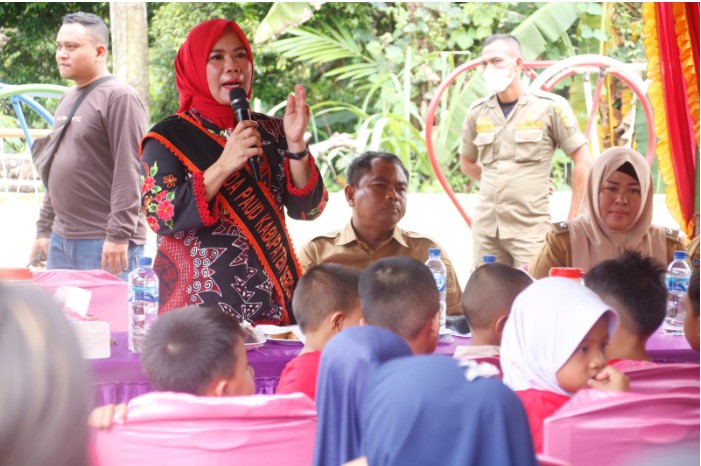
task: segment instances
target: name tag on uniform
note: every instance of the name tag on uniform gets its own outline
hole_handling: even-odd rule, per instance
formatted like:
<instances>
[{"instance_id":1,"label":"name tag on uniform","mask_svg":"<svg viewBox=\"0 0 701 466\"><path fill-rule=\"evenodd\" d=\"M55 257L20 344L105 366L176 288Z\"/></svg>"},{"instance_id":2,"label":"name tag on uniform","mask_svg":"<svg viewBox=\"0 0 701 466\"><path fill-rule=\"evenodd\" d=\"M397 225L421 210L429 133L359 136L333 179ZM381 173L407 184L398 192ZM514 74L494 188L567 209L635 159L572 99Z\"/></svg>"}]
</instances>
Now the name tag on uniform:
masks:
<instances>
[{"instance_id":1,"label":"name tag on uniform","mask_svg":"<svg viewBox=\"0 0 701 466\"><path fill-rule=\"evenodd\" d=\"M477 125L477 133L482 132L493 131L496 129L496 125L492 123L482 123Z\"/></svg>"},{"instance_id":2,"label":"name tag on uniform","mask_svg":"<svg viewBox=\"0 0 701 466\"><path fill-rule=\"evenodd\" d=\"M543 127L543 122L541 121L521 121L516 124L516 129L539 129Z\"/></svg>"},{"instance_id":3,"label":"name tag on uniform","mask_svg":"<svg viewBox=\"0 0 701 466\"><path fill-rule=\"evenodd\" d=\"M477 133L485 132L494 131L496 130L496 126L493 121L488 118L484 117L480 117L477 122L476 129Z\"/></svg>"}]
</instances>

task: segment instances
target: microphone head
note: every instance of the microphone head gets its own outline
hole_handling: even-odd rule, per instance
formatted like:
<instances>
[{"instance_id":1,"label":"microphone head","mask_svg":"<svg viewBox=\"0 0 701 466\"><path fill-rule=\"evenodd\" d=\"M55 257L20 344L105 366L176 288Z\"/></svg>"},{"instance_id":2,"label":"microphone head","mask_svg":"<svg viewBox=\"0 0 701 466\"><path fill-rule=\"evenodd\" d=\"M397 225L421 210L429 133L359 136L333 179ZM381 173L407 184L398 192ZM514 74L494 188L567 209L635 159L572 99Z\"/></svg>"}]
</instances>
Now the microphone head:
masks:
<instances>
[{"instance_id":1,"label":"microphone head","mask_svg":"<svg viewBox=\"0 0 701 466\"><path fill-rule=\"evenodd\" d=\"M229 94L231 105L239 107L244 106L248 106L247 94L245 90L241 87L235 87L229 90Z\"/></svg>"}]
</instances>

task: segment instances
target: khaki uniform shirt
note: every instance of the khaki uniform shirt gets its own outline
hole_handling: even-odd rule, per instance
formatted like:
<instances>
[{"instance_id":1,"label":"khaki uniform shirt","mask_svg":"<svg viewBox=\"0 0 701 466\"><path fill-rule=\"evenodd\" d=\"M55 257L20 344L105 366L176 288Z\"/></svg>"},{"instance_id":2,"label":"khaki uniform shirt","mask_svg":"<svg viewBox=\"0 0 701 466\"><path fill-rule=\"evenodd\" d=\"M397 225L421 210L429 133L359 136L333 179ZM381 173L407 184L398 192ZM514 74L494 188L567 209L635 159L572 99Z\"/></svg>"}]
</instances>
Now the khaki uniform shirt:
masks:
<instances>
[{"instance_id":1,"label":"khaki uniform shirt","mask_svg":"<svg viewBox=\"0 0 701 466\"><path fill-rule=\"evenodd\" d=\"M572 267L572 250L570 234L568 226L565 222L559 222L552 225L552 229L547 235L541 250L531 261L528 267L528 273L533 277L537 279L543 278L548 276L551 267ZM672 261L675 250L684 250L684 246L679 236L680 231L666 228L666 248L667 264Z\"/></svg>"},{"instance_id":2,"label":"khaki uniform shirt","mask_svg":"<svg viewBox=\"0 0 701 466\"><path fill-rule=\"evenodd\" d=\"M578 127L573 111L563 97L540 91L529 91L521 96L509 115L505 118L495 95L476 101L469 110L463 126L462 139L459 151L460 155L480 162L482 166L478 206L474 214L473 230L478 234L505 239L526 236L541 237L546 234L550 220L548 186L554 152L558 145L568 156L587 142Z\"/></svg>"},{"instance_id":3,"label":"khaki uniform shirt","mask_svg":"<svg viewBox=\"0 0 701 466\"><path fill-rule=\"evenodd\" d=\"M438 243L427 237L396 227L391 238L375 250L370 249L367 245L358 239L352 226L349 222L344 229L315 237L298 252L298 258L303 271L314 265L326 262L335 263L357 269L363 269L378 259L394 256L410 257L425 262L428 258L428 250L432 247L437 247L441 249L441 258L447 269L447 279L446 306L448 315L462 315L461 302L462 292L451 262L444 250Z\"/></svg>"},{"instance_id":4,"label":"khaki uniform shirt","mask_svg":"<svg viewBox=\"0 0 701 466\"><path fill-rule=\"evenodd\" d=\"M693 270L699 269L700 264L699 249L700 237L696 236L689 244L687 247L687 254Z\"/></svg>"}]
</instances>

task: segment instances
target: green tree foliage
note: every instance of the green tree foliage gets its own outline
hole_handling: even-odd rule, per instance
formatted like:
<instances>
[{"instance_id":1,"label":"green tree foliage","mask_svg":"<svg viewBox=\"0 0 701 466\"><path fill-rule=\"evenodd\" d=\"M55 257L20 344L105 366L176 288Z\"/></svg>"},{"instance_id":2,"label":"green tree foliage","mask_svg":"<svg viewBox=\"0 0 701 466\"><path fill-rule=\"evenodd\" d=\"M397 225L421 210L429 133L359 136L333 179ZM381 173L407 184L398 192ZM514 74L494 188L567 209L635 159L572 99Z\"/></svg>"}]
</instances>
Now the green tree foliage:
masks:
<instances>
[{"instance_id":1,"label":"green tree foliage","mask_svg":"<svg viewBox=\"0 0 701 466\"><path fill-rule=\"evenodd\" d=\"M423 190L437 190L438 186L429 163L424 142L424 121L428 104L439 83L457 66L479 56L482 40L495 33L513 33L522 39L525 56L530 59L556 59L572 55L573 49L566 31L578 20L576 5L505 3L393 3L367 5L371 8L364 17L373 19L368 25L359 24L353 29L347 28L341 19L340 15L327 15L327 3L315 14L313 20L298 28L290 29L288 35L271 44L283 57L305 65L312 76L319 75L322 81L330 81L328 88L333 94L316 96L333 101L341 100L354 106L335 105L336 115L347 115L346 129L350 125L361 143L359 149L387 150L397 152L413 172L411 183L413 188ZM437 117L441 128L435 146L444 172L456 191L463 191L464 177L460 172L456 154L460 135L460 127L469 103L487 93L478 71L463 78L453 86ZM322 116L322 120L332 113L327 108ZM354 95L340 100L349 90Z\"/></svg>"},{"instance_id":2,"label":"green tree foliage","mask_svg":"<svg viewBox=\"0 0 701 466\"><path fill-rule=\"evenodd\" d=\"M63 3L45 2L0 2L0 82L7 84L24 84L43 83L67 85L70 83L60 78L55 58L55 40L63 16L69 13L81 11L94 13L103 17L109 26L109 7L107 2L95 3L67 2ZM0 115L14 115L8 99L1 99L0 104ZM47 99L37 98L39 102L52 111L58 103L57 99ZM43 121L36 113L28 112L26 116L30 125L36 125ZM5 126L18 126L10 120Z\"/></svg>"},{"instance_id":3,"label":"green tree foliage","mask_svg":"<svg viewBox=\"0 0 701 466\"><path fill-rule=\"evenodd\" d=\"M102 17L109 27L109 6L107 2L94 3L70 2L1 2L0 10L0 82L11 84L25 84L38 83L65 84L59 75L55 59L55 37L61 25L61 19L65 14L81 11L94 13Z\"/></svg>"}]
</instances>

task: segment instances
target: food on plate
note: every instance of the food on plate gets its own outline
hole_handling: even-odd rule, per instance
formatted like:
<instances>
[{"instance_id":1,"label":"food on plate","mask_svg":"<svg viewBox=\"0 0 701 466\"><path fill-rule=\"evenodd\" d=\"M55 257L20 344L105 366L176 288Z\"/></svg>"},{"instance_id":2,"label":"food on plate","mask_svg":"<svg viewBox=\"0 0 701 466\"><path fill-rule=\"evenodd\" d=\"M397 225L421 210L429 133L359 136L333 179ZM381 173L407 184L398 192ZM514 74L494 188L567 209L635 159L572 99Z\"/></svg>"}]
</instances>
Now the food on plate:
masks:
<instances>
[{"instance_id":1,"label":"food on plate","mask_svg":"<svg viewBox=\"0 0 701 466\"><path fill-rule=\"evenodd\" d=\"M288 332L268 335L268 338L272 339L285 340L299 340L299 338L293 333L295 332Z\"/></svg>"}]
</instances>

